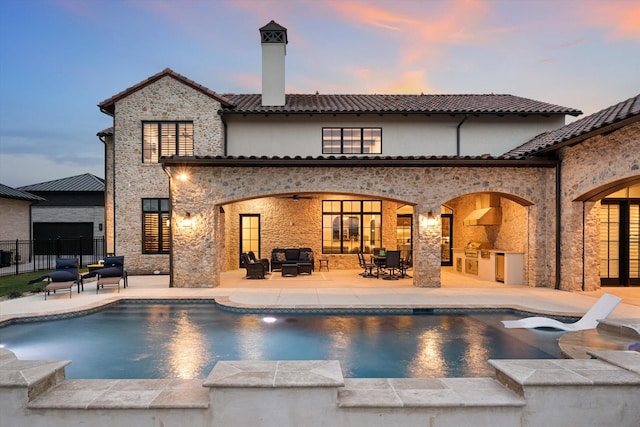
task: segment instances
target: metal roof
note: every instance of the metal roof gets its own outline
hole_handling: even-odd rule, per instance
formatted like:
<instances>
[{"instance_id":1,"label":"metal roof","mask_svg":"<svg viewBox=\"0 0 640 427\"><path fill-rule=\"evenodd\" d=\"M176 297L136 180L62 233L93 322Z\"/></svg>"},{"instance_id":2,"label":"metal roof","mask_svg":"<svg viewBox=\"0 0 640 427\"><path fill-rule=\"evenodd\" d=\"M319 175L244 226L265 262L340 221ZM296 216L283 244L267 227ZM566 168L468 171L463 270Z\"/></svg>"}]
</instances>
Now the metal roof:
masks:
<instances>
[{"instance_id":1,"label":"metal roof","mask_svg":"<svg viewBox=\"0 0 640 427\"><path fill-rule=\"evenodd\" d=\"M46 200L40 197L21 190L17 189L1 184L0 185L0 198L7 198L24 200L31 201L39 201Z\"/></svg>"},{"instance_id":2,"label":"metal roof","mask_svg":"<svg viewBox=\"0 0 640 427\"><path fill-rule=\"evenodd\" d=\"M26 186L18 188L19 190L33 192L103 192L105 188L104 180L94 175L88 173L80 175Z\"/></svg>"},{"instance_id":3,"label":"metal roof","mask_svg":"<svg viewBox=\"0 0 640 427\"><path fill-rule=\"evenodd\" d=\"M534 155L558 149L564 146L575 144L595 135L614 130L634 121L640 120L640 94L578 120L558 129L541 134L505 154L515 156Z\"/></svg>"}]
</instances>

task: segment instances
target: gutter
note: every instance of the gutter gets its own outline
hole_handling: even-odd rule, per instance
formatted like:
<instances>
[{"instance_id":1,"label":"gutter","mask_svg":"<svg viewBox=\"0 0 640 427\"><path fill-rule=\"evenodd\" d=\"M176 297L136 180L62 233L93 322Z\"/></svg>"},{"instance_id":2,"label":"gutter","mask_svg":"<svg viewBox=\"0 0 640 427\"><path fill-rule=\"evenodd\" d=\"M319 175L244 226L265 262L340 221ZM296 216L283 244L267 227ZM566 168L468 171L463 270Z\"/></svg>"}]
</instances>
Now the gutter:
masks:
<instances>
[{"instance_id":1,"label":"gutter","mask_svg":"<svg viewBox=\"0 0 640 427\"><path fill-rule=\"evenodd\" d=\"M493 167L531 167L552 168L557 166L558 160L545 158L510 159L476 158L440 158L436 156L432 157L383 157L377 156L371 157L367 156L357 157L337 157L333 156L323 157L302 157L298 156L292 157L286 156L282 157L254 156L220 156L186 157L172 156L174 157L161 159L162 164L168 166L199 167L345 167Z\"/></svg>"}]
</instances>

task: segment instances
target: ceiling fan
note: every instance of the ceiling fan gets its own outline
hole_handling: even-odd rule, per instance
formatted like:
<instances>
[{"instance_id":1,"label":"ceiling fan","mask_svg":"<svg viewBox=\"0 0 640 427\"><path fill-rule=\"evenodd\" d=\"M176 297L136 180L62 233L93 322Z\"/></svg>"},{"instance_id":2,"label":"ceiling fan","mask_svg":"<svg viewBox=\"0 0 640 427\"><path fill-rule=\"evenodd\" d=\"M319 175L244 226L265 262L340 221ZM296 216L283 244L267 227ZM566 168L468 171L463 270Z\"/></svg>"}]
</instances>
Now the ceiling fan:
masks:
<instances>
[{"instance_id":1,"label":"ceiling fan","mask_svg":"<svg viewBox=\"0 0 640 427\"><path fill-rule=\"evenodd\" d=\"M308 199L313 199L313 197L309 196L303 196L296 194L288 196L281 196L278 198L287 199L291 199L297 201L297 200Z\"/></svg>"}]
</instances>

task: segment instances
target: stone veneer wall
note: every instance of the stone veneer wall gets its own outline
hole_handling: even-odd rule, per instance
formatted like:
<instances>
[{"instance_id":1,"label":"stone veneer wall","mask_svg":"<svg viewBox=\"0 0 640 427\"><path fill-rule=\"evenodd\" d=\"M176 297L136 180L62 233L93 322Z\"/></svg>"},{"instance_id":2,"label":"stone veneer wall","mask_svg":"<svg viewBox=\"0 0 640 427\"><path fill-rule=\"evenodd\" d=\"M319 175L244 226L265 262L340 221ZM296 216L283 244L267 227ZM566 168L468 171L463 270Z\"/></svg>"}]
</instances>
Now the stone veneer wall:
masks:
<instances>
[{"instance_id":1,"label":"stone veneer wall","mask_svg":"<svg viewBox=\"0 0 640 427\"><path fill-rule=\"evenodd\" d=\"M0 198L0 210L2 217L0 221L0 240L27 240L31 238L30 227L30 209L31 201L5 198Z\"/></svg>"},{"instance_id":2,"label":"stone veneer wall","mask_svg":"<svg viewBox=\"0 0 640 427\"><path fill-rule=\"evenodd\" d=\"M261 246L260 257L271 259L271 252L273 248L309 247L313 250L316 269L318 265L318 257L324 257L329 259L330 268L345 269L351 269L358 268L357 254L322 254L322 200L365 200L369 198L353 196L326 194L313 194L311 199L300 199L296 201L286 196L279 196L243 201L226 205L224 207L226 221L225 236L225 251L224 270L233 270L239 267L240 245L239 218L241 214L260 214L261 230ZM383 246L389 249L396 249L395 232L396 228L395 215L398 206L396 202L383 201L383 219L382 230Z\"/></svg>"},{"instance_id":3,"label":"stone veneer wall","mask_svg":"<svg viewBox=\"0 0 640 427\"><path fill-rule=\"evenodd\" d=\"M104 208L105 218L105 232L106 248L107 254L115 254L115 198L114 187L115 183L114 168L114 136L104 136L105 152L105 204Z\"/></svg>"},{"instance_id":4,"label":"stone veneer wall","mask_svg":"<svg viewBox=\"0 0 640 427\"><path fill-rule=\"evenodd\" d=\"M159 163L142 163L142 120L165 121L192 120L194 124L194 150L196 155L223 155L223 132L221 120L217 113L220 107L220 102L168 76L146 86L117 102L114 124L115 149L114 156L117 181L114 189L115 199L115 254L124 255L126 267L130 274L148 274L156 270L165 273L169 272L169 255L142 254L142 198L169 198L169 180Z\"/></svg>"},{"instance_id":5,"label":"stone veneer wall","mask_svg":"<svg viewBox=\"0 0 640 427\"><path fill-rule=\"evenodd\" d=\"M432 287L440 285L440 227L431 229L422 225L421 218L426 218L428 211L439 212L440 204L465 194L490 191L501 192L530 201L536 208L527 208L529 229L534 225L536 234L528 238L526 252L537 255L529 261L528 274L530 286L552 286L554 270L548 268L548 259L553 260L555 240L555 221L549 221L555 211L554 198L548 196L555 184L555 170L551 168L349 168L305 168L301 167L279 168L268 167L244 168L206 167L189 167L190 179L184 182L172 180L172 193L175 212L190 212L195 221L191 229L173 228L174 273L173 280L174 286L218 286L220 269L236 262L237 243L230 243L225 247L225 235L219 235L218 215L224 215L227 226L225 233L236 223L239 210L218 214L220 206L226 206L233 201L265 197L285 193L338 193L355 195L359 198L365 197L395 200L414 205L414 236L414 285ZM384 214L391 221L383 226L395 231L395 214ZM320 232L312 230L300 242ZM396 246L394 241L387 242L385 237L385 245ZM385 233L390 239L394 239L394 233ZM293 219L295 224L305 222ZM275 242L264 245L263 250ZM225 258L232 253L231 261ZM517 240L521 246L523 238ZM316 221L306 217L306 221ZM198 268L194 268L194 258Z\"/></svg>"},{"instance_id":6,"label":"stone veneer wall","mask_svg":"<svg viewBox=\"0 0 640 427\"><path fill-rule=\"evenodd\" d=\"M599 189L603 190L614 185L616 181L634 179L640 183L640 123L636 122L609 134L596 136L577 145L562 150L561 196L562 204L561 259L561 288L568 290L591 290L599 288L599 274L596 267L598 263L598 205L592 201L586 202L578 201L584 194Z\"/></svg>"}]
</instances>

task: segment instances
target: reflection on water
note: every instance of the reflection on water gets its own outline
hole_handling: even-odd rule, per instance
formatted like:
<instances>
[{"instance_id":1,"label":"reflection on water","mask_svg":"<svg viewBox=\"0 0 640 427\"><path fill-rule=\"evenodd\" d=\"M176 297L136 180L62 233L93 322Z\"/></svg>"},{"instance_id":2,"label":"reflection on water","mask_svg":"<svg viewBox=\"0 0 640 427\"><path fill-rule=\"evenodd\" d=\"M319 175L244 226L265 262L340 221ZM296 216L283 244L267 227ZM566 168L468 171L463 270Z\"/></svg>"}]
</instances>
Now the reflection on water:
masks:
<instances>
[{"instance_id":1,"label":"reflection on water","mask_svg":"<svg viewBox=\"0 0 640 427\"><path fill-rule=\"evenodd\" d=\"M68 378L205 378L218 360L339 360L345 377L373 378L432 377L492 377L495 373L486 360L506 358L560 358L557 341L562 332L505 329L499 321L518 317L509 314L435 315L345 315L242 315L219 311L212 304L120 304L111 309L72 319L11 325L0 329L0 343L23 359L52 360L73 360L66 370ZM110 363L103 363L106 356Z\"/></svg>"}]
</instances>

